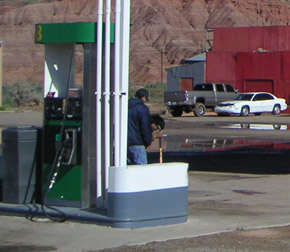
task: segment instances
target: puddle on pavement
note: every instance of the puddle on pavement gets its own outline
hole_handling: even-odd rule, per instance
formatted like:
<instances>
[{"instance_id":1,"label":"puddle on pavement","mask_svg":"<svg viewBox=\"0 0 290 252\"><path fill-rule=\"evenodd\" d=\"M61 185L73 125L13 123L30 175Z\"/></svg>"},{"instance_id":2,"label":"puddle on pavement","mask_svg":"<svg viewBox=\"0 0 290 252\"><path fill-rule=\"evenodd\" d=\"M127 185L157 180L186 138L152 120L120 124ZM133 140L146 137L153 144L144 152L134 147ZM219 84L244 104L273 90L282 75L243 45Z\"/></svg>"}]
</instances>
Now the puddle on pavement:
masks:
<instances>
[{"instance_id":1,"label":"puddle on pavement","mask_svg":"<svg viewBox=\"0 0 290 252\"><path fill-rule=\"evenodd\" d=\"M191 196L189 197L203 197L216 196L222 194L218 192L206 191L200 191L196 190L194 191L190 191L187 193Z\"/></svg>"},{"instance_id":2,"label":"puddle on pavement","mask_svg":"<svg viewBox=\"0 0 290 252\"><path fill-rule=\"evenodd\" d=\"M262 194L266 194L267 193L253 191L245 190L232 190L233 192L241 194L250 195Z\"/></svg>"},{"instance_id":3,"label":"puddle on pavement","mask_svg":"<svg viewBox=\"0 0 290 252\"><path fill-rule=\"evenodd\" d=\"M189 164L189 170L194 171L204 171L227 172L257 174L290 174L290 142L282 142L264 141L241 139L198 139L175 136L166 136L162 142L162 152L163 162L184 162ZM155 150L151 148L151 152L148 152L148 159L149 163L159 163L160 153L159 148L157 145Z\"/></svg>"},{"instance_id":4,"label":"puddle on pavement","mask_svg":"<svg viewBox=\"0 0 290 252\"><path fill-rule=\"evenodd\" d=\"M217 139L219 138L198 139L182 136L165 136L162 140L161 147L159 141L154 141L148 153L148 159L149 163L158 163L160 159L160 146L162 149L163 162L185 162L189 164L189 170L198 171L213 171L251 173L257 174L282 173L290 173L290 142L282 142L262 141L242 139ZM288 130L290 125L278 125L250 124L246 128L251 129ZM222 124L214 127L221 127L232 128L237 127L242 129L241 124ZM0 128L0 155L2 155L2 131L6 128Z\"/></svg>"},{"instance_id":5,"label":"puddle on pavement","mask_svg":"<svg viewBox=\"0 0 290 252\"><path fill-rule=\"evenodd\" d=\"M199 138L185 137L171 136L167 136L162 139L162 145L161 145L163 152L210 152L227 151L256 149L272 151L271 150L290 150L290 142L273 142L273 141L241 139L230 139L208 138ZM160 147L158 140L151 148L150 151L158 151Z\"/></svg>"}]
</instances>

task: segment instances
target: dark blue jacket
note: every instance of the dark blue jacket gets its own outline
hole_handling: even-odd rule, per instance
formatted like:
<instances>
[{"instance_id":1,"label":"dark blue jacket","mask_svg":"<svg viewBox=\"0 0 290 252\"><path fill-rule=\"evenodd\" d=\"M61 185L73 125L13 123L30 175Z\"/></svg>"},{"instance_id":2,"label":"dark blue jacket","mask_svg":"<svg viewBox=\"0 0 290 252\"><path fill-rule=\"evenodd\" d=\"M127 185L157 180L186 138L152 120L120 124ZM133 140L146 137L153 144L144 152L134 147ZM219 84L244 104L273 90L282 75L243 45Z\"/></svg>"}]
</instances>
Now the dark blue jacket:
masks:
<instances>
[{"instance_id":1,"label":"dark blue jacket","mask_svg":"<svg viewBox=\"0 0 290 252\"><path fill-rule=\"evenodd\" d=\"M153 137L152 132L151 122L152 122L149 108L147 107L141 99L137 98L131 98L129 100L128 123L128 146L139 145L144 145L146 148L151 145Z\"/></svg>"}]
</instances>

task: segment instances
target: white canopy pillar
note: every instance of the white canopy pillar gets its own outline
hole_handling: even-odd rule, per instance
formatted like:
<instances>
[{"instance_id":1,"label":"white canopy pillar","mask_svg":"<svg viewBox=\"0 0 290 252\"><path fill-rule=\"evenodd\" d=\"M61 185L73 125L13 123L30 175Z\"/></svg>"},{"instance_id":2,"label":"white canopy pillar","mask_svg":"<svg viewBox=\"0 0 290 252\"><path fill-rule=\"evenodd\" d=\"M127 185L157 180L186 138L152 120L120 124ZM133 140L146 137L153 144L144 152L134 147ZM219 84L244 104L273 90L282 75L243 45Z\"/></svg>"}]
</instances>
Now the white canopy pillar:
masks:
<instances>
[{"instance_id":1,"label":"white canopy pillar","mask_svg":"<svg viewBox=\"0 0 290 252\"><path fill-rule=\"evenodd\" d=\"M102 54L103 50L102 51L103 39L103 0L98 0L98 11L97 16L98 14L97 27L97 43L96 76L96 187L97 185L96 191L96 195L97 199L101 199L102 193L102 187L101 189L102 181L102 168L101 170L102 164L102 119L101 115L102 111L102 105L101 101L102 95L102 58L103 58ZM96 202L98 206L101 204L100 200Z\"/></svg>"},{"instance_id":2,"label":"white canopy pillar","mask_svg":"<svg viewBox=\"0 0 290 252\"><path fill-rule=\"evenodd\" d=\"M120 166L125 166L127 163L127 145L128 111L128 98L129 76L129 59L130 37L130 12L131 8L130 4L130 0L123 0L121 4L121 8L120 37L120 46L121 60L120 71L121 77L120 75L121 81L121 91L123 95L121 96L120 125L121 136L120 139Z\"/></svg>"},{"instance_id":3,"label":"white canopy pillar","mask_svg":"<svg viewBox=\"0 0 290 252\"><path fill-rule=\"evenodd\" d=\"M96 97L96 158L97 202L98 208L102 208L106 206L106 194L108 187L109 167L112 166L126 165L127 161L127 133L128 99L129 73L129 51L130 17L130 0L115 0L115 40L114 55L111 55L111 45L110 47L112 33L111 32L111 0L106 0L105 5L105 24L103 27L103 15L104 1L98 1L98 17L97 36ZM114 99L111 98L114 94Z\"/></svg>"}]
</instances>

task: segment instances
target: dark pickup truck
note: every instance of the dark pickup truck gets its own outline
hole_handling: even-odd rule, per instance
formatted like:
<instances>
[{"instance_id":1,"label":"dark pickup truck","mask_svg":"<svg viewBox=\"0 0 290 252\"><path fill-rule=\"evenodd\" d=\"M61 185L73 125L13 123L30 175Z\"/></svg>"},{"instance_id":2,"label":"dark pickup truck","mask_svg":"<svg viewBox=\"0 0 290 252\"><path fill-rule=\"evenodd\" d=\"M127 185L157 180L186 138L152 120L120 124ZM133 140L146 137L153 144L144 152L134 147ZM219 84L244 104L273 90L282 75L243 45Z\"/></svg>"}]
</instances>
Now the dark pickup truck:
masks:
<instances>
[{"instance_id":1,"label":"dark pickup truck","mask_svg":"<svg viewBox=\"0 0 290 252\"><path fill-rule=\"evenodd\" d=\"M203 83L195 85L195 86L193 91L170 91L164 92L164 102L167 106L173 116L176 117L181 116L183 112L189 113L193 111L195 115L200 117L204 115L207 109L213 109L218 103L223 101L235 99L238 95L238 91L234 87L229 84L219 83Z\"/></svg>"}]
</instances>

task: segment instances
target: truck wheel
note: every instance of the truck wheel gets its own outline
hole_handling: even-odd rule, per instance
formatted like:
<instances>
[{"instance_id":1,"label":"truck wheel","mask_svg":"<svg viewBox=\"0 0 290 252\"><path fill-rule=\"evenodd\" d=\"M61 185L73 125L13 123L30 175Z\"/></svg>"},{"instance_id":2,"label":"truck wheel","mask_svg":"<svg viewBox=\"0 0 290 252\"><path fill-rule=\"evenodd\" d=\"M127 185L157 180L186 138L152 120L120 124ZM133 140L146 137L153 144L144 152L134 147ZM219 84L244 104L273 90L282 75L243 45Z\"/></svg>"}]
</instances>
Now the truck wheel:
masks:
<instances>
[{"instance_id":1,"label":"truck wheel","mask_svg":"<svg viewBox=\"0 0 290 252\"><path fill-rule=\"evenodd\" d=\"M171 111L172 116L175 117L180 117L182 114L183 113L183 109L181 108L177 108L179 107L175 108Z\"/></svg>"},{"instance_id":2,"label":"truck wheel","mask_svg":"<svg viewBox=\"0 0 290 252\"><path fill-rule=\"evenodd\" d=\"M204 116L206 109L204 104L202 103L196 103L195 108L194 114L199 117L200 117Z\"/></svg>"}]
</instances>

